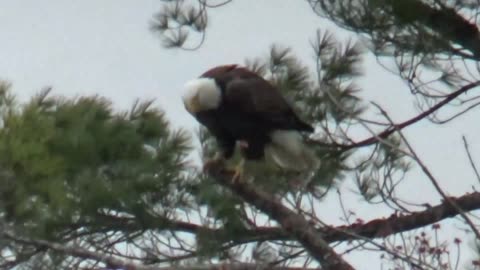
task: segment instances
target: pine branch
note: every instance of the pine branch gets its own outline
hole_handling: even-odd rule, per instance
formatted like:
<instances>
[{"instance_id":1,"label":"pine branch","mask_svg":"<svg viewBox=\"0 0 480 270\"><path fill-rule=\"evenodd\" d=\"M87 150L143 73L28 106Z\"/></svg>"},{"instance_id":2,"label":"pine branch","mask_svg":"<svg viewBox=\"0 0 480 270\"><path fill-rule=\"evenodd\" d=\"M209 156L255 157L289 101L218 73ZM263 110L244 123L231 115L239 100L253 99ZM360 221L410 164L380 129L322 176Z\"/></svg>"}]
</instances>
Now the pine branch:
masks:
<instances>
[{"instance_id":1,"label":"pine branch","mask_svg":"<svg viewBox=\"0 0 480 270\"><path fill-rule=\"evenodd\" d=\"M1 235L6 238L21 244L34 246L38 248L47 248L54 251L73 256L79 258L87 260L92 260L104 263L107 267L113 268L143 270L157 270L158 268L148 266L144 266L126 261L107 254L104 254L87 250L80 247L72 246L67 246L63 244L50 241L42 240L29 239L15 236L13 233L5 232L5 231L0 234Z\"/></svg>"},{"instance_id":2,"label":"pine branch","mask_svg":"<svg viewBox=\"0 0 480 270\"><path fill-rule=\"evenodd\" d=\"M442 8L438 9L419 0L404 0L400 1L394 0L389 1L393 9L393 13L401 19L407 22L419 22L439 33L443 37L450 40L452 42L460 45L465 49L470 51L478 61L480 58L480 33L478 27L459 14L452 8L444 6Z\"/></svg>"},{"instance_id":3,"label":"pine branch","mask_svg":"<svg viewBox=\"0 0 480 270\"><path fill-rule=\"evenodd\" d=\"M382 238L387 236L420 228L439 222L445 219L454 217L460 213L448 202L444 201L423 211L415 212L411 214L401 216L393 215L384 219L375 219L363 224L355 224L347 226L329 227L318 229L315 233L316 237L322 236L323 240L330 243L341 241L348 241L366 238ZM215 265L173 268L148 266L139 265L119 259L109 255L93 252L77 247L68 246L54 242L21 238L7 232L2 232L1 236L21 244L36 246L37 248L42 250L46 248L62 253L84 259L89 259L102 262L108 265L119 268L127 269L150 270L168 270L172 269L195 270L214 270L218 269L227 270L246 270L255 269L258 265L249 264ZM234 241L241 241L245 243L250 241L291 240L292 236L286 233L283 229L279 228L260 227L256 229L247 230L243 233L239 233ZM467 212L480 209L480 192L475 192L456 198L450 198L454 203L465 212ZM180 230L195 233L201 231L211 230L212 234L221 233L222 229L209 229L199 225L170 221L170 229L180 228ZM297 270L297 268L279 267L272 267L268 269L283 270ZM126 268L131 265L135 268Z\"/></svg>"},{"instance_id":4,"label":"pine branch","mask_svg":"<svg viewBox=\"0 0 480 270\"><path fill-rule=\"evenodd\" d=\"M354 224L346 226L332 226L320 228L316 230L316 234L321 235L325 241L329 243L347 241L368 238L372 239L379 238L424 227L458 215L458 211L447 202L443 202L425 210L399 216L393 215L387 218L378 218L362 224ZM243 231L238 230L234 235L227 234L224 228L211 228L198 224L172 220L163 219L157 222L148 223L148 229L161 231L168 230L186 232L194 234L204 233L210 235L215 235L226 241L235 243L239 245L247 243L263 241L286 241L294 239L290 234L286 233L283 229L275 227L258 227L254 229L246 229ZM480 209L480 192L475 192L456 198L450 198L452 202L465 212L468 212ZM119 225L118 229L129 230L137 230L135 220L122 217L118 217L110 216L111 222Z\"/></svg>"},{"instance_id":5,"label":"pine branch","mask_svg":"<svg viewBox=\"0 0 480 270\"><path fill-rule=\"evenodd\" d=\"M332 227L322 230L325 240L329 242L340 241L354 240L356 235L361 236L358 238L379 238L415 229L421 228L461 214L452 205L451 201L464 212L468 212L480 209L480 192L474 192L457 198L449 197L451 202L444 201L436 206L430 207L426 210L412 213L413 214L399 216L393 215L385 219L375 219L364 224L355 224L348 226ZM347 235L343 231L349 232Z\"/></svg>"},{"instance_id":6,"label":"pine branch","mask_svg":"<svg viewBox=\"0 0 480 270\"><path fill-rule=\"evenodd\" d=\"M308 222L302 215L298 214L284 206L283 204L269 194L259 189L254 186L244 182L234 176L232 172L210 165L207 172L221 184L229 188L247 202L259 209L281 225L282 229L299 241L310 254L314 258L321 264L322 268L326 270L351 270L355 269L349 263L345 261L329 246L328 242L324 240L323 236L317 232L313 225Z\"/></svg>"},{"instance_id":7,"label":"pine branch","mask_svg":"<svg viewBox=\"0 0 480 270\"><path fill-rule=\"evenodd\" d=\"M317 234L322 236L325 241L330 243L334 242L345 241L368 238L382 238L387 236L420 228L437 223L445 219L457 216L460 213L454 208L450 202L445 201L435 206L429 207L428 209L401 216L393 215L387 218L375 219L363 224L353 224L348 226L326 227L317 230ZM451 201L465 212L468 212L480 209L480 192L475 192L456 198L450 197ZM272 240L291 240L292 237L284 233L281 229L275 228L262 228L260 231L253 230L248 234L257 235L256 242L260 238L265 241Z\"/></svg>"},{"instance_id":8,"label":"pine branch","mask_svg":"<svg viewBox=\"0 0 480 270\"><path fill-rule=\"evenodd\" d=\"M401 216L393 215L387 218L381 218L372 220L363 224L353 224L348 226L328 227L322 228L317 230L316 234L321 235L325 241L329 243L343 241L348 241L365 238L379 238L424 227L458 215L458 211L447 202L446 201L422 211L414 212L410 214ZM281 228L261 227L256 229L247 230L243 233L239 233L234 239L228 239L235 241L240 241L244 243L254 241L292 240L292 236L285 233ZM468 212L480 209L480 192L475 192L456 198L450 197L451 201L465 212ZM221 233L221 229L211 229L213 234ZM199 226L196 230L206 230L206 228Z\"/></svg>"},{"instance_id":9,"label":"pine branch","mask_svg":"<svg viewBox=\"0 0 480 270\"><path fill-rule=\"evenodd\" d=\"M480 32L475 23L468 20L463 16L457 12L458 7L449 7L439 1L435 3L419 0L380 0L378 1L360 1L363 9L362 16L370 16L368 12L376 6L381 7L381 11L388 12L389 17L395 19L389 22L397 25L402 24L412 26L420 24L432 30L446 42L459 45L464 49L470 51L472 56L464 54L464 57L480 60ZM350 9L354 7L358 8L359 1L337 1L307 0L310 4L314 12L320 15L324 12L328 18L339 24L339 26L354 32L362 32L371 35L375 35L384 29L372 28L370 17L357 18L359 14Z\"/></svg>"},{"instance_id":10,"label":"pine branch","mask_svg":"<svg viewBox=\"0 0 480 270\"><path fill-rule=\"evenodd\" d=\"M2 232L0 235L6 238L21 244L30 245L42 249L46 248L54 251L82 259L104 263L108 268L117 269L148 270L255 270L259 269L282 270L313 270L314 268L293 267L275 266L268 266L268 268L262 268L259 264L247 263L218 264L206 265L178 266L165 267L155 266L148 266L123 260L110 255L99 252L93 252L77 246L68 246L56 242L18 237L11 233L7 232Z\"/></svg>"}]
</instances>

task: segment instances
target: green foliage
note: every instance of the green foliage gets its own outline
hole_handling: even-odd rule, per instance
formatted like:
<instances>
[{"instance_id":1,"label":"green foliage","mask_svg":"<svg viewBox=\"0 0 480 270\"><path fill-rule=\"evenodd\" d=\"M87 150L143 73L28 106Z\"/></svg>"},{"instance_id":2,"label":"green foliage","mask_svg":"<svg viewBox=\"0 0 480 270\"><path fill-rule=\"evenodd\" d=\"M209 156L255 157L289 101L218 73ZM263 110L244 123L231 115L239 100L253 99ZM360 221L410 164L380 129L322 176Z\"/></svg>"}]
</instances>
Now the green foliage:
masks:
<instances>
[{"instance_id":1,"label":"green foliage","mask_svg":"<svg viewBox=\"0 0 480 270\"><path fill-rule=\"evenodd\" d=\"M439 93L438 88L447 86L450 90L458 88L466 81L475 80L475 74L479 73L471 68L479 59L480 52L478 44L480 40L477 34L477 26L466 18L475 17L477 6L473 6L470 1L452 1L406 0L402 1L390 0L360 0L330 1L308 0L314 12L333 21L346 29L360 34L364 42L377 57L381 64L389 70L399 75L409 86L411 92L418 95L419 100L429 106L432 99Z\"/></svg>"},{"instance_id":2,"label":"green foliage","mask_svg":"<svg viewBox=\"0 0 480 270\"><path fill-rule=\"evenodd\" d=\"M62 225L88 222L93 220L104 211L112 211L140 217L157 205L167 208L177 203L170 195L172 184L184 180L185 159L190 150L189 138L185 132L172 130L162 112L152 107L152 101L136 102L129 112L115 112L108 100L97 96L74 98L51 97L48 91L44 91L26 103L17 106L7 105L8 110L2 114L3 127L0 131L0 173L1 211L8 220L13 220L19 226L36 233L50 235L61 229ZM1 100L7 100L9 92L3 91Z\"/></svg>"},{"instance_id":3,"label":"green foliage","mask_svg":"<svg viewBox=\"0 0 480 270\"><path fill-rule=\"evenodd\" d=\"M351 81L361 74L359 68L362 52L359 47L359 44L349 41L342 45L330 32L321 33L318 29L315 40L311 43L316 56L316 70L319 77L318 90L312 94L311 102L308 104L310 108L316 108L316 115L322 116L328 120L338 124L349 121L359 116L364 110L360 99L357 95L359 91Z\"/></svg>"},{"instance_id":4,"label":"green foliage","mask_svg":"<svg viewBox=\"0 0 480 270\"><path fill-rule=\"evenodd\" d=\"M205 10L205 4L200 2L198 8L190 5L186 5L183 1L169 1L173 3L167 3L160 12L155 15L151 23L151 30L156 33L160 34L164 46L168 48L175 48L184 47L190 33L193 32L200 33L202 41L200 41L198 46L203 42L203 37L204 31L207 26L207 18Z\"/></svg>"},{"instance_id":5,"label":"green foliage","mask_svg":"<svg viewBox=\"0 0 480 270\"><path fill-rule=\"evenodd\" d=\"M235 248L244 252L246 243L253 243L253 259L259 262L274 257L286 262L305 252L297 241L277 239L265 241L250 235L251 240L242 236L249 229L276 225L217 182L188 164L186 158L191 152L189 137L184 131L172 129L162 112L153 108L152 101L137 102L126 112L115 111L110 101L97 96L74 98L54 97L46 90L24 104L17 103L7 84L0 84L0 111L1 115L0 146L0 226L13 227L18 235L34 234L42 238L54 238L58 242L74 239L90 248L116 248L114 242L148 253L138 260L147 263L167 262L173 264L193 258L200 260L230 259ZM247 61L246 65L280 89L302 119L315 125L315 135L308 139L321 162L315 171L298 174L289 173L272 166L269 162L246 164L245 179L266 192L273 194L301 214L312 213L312 225L315 221L315 208L329 189L350 175L356 180L360 194L370 203L379 199L396 210L394 190L409 168L399 140L392 136L359 151L350 137L349 128L356 124L372 124L361 118L365 110L354 81L361 73L362 51L358 43L351 40L340 42L331 33L318 31L311 44L315 56L312 69L297 59L292 50L275 46L263 57ZM350 29L367 35L373 52L379 56L388 56L394 59L403 78L413 79L418 66L440 73L440 80L451 87L463 81L437 57L440 52L460 56L451 44L439 38L439 32L419 19L419 11L410 12L408 5L400 1L366 0L343 1L309 1L316 12ZM194 49L202 44L207 24L207 9L222 6L199 0L197 6L188 6L182 0L169 2L153 19L150 29L162 37L165 47ZM64 255L41 253L30 259L32 268L42 264L46 270L68 264ZM210 159L217 150L216 142L202 127L198 134L203 162ZM11 253L32 253L22 246L2 241ZM199 34L198 45L187 43L192 33ZM311 200L311 205L304 207L302 199ZM239 160L238 155L228 166L233 167Z\"/></svg>"}]
</instances>

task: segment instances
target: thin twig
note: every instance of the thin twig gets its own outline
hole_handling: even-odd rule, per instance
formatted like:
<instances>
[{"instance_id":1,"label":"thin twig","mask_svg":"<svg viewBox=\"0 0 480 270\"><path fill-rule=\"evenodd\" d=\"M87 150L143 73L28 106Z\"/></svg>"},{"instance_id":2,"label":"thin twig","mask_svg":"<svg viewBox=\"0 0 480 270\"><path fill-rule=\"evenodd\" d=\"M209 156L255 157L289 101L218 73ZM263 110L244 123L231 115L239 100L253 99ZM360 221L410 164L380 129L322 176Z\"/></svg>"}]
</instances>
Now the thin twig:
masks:
<instances>
[{"instance_id":1,"label":"thin twig","mask_svg":"<svg viewBox=\"0 0 480 270\"><path fill-rule=\"evenodd\" d=\"M468 143L465 136L462 136L462 141L463 139L465 149L470 163L472 168L473 169L478 181L480 182L480 175L478 170L473 160L472 156L470 152Z\"/></svg>"}]
</instances>

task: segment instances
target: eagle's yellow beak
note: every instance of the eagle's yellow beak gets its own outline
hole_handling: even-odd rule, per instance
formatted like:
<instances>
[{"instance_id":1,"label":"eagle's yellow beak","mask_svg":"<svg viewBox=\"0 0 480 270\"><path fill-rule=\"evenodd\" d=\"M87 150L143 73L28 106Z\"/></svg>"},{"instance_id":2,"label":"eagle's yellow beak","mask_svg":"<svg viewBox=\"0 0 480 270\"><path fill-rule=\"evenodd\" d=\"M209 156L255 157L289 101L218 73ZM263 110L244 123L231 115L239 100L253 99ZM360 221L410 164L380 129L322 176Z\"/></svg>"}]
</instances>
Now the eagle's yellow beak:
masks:
<instances>
[{"instance_id":1,"label":"eagle's yellow beak","mask_svg":"<svg viewBox=\"0 0 480 270\"><path fill-rule=\"evenodd\" d=\"M198 95L196 95L192 98L188 99L185 103L186 110L192 114L199 112L201 109L201 104L200 106Z\"/></svg>"}]
</instances>

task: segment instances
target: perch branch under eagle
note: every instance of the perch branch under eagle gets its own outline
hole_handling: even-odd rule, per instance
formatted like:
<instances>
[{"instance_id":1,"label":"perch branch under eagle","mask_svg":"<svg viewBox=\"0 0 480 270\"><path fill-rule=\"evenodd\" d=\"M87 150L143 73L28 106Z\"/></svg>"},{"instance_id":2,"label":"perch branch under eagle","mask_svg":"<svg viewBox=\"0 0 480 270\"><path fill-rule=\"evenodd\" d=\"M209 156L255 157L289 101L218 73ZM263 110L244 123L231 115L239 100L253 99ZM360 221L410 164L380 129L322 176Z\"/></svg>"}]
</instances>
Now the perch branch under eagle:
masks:
<instances>
[{"instance_id":1,"label":"perch branch under eagle","mask_svg":"<svg viewBox=\"0 0 480 270\"><path fill-rule=\"evenodd\" d=\"M292 108L277 89L265 79L243 67L235 65L225 65L210 69L197 78L186 83L183 101L188 112L207 128L217 141L221 150L217 155L216 159L227 160L233 156L237 143L239 143L242 156L246 159L255 161L269 158L279 167L289 171L304 171L316 168L319 162L313 151L305 143L301 132L312 133L314 128L300 119L295 113Z\"/></svg>"}]
</instances>

